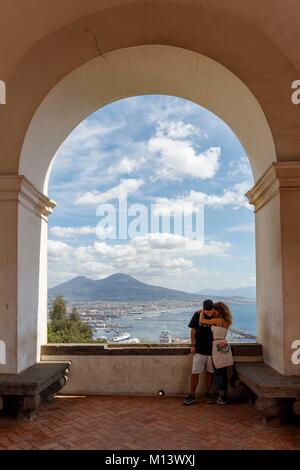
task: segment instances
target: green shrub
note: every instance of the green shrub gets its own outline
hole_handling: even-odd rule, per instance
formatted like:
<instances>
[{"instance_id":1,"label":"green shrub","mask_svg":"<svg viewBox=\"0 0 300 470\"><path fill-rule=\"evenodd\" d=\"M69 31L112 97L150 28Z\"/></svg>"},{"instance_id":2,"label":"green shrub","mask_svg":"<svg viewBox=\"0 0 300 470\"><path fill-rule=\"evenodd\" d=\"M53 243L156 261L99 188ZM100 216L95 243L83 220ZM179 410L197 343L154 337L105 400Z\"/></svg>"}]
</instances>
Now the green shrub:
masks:
<instances>
[{"instance_id":1,"label":"green shrub","mask_svg":"<svg viewBox=\"0 0 300 470\"><path fill-rule=\"evenodd\" d=\"M59 296L54 299L50 313L50 321L48 325L48 343L102 343L106 341L102 339L94 340L93 337L93 332L92 328L81 321L77 308L73 308L71 315L67 318L66 307L66 303L63 297Z\"/></svg>"}]
</instances>

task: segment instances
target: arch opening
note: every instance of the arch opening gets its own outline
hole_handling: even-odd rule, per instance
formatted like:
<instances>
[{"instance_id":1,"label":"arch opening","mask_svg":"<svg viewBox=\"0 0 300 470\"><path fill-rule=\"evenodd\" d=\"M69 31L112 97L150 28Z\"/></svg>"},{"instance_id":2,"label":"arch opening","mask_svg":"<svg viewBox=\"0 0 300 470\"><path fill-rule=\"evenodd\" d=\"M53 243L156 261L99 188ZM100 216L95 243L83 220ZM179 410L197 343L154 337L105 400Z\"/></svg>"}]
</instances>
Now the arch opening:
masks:
<instances>
[{"instance_id":1,"label":"arch opening","mask_svg":"<svg viewBox=\"0 0 300 470\"><path fill-rule=\"evenodd\" d=\"M68 302L68 313L75 306L79 308L81 320L98 330L93 335L110 342L115 335L115 328L119 325L119 337L129 336L122 341L154 343L161 341L187 342L188 338L188 324L193 312L198 309L205 296L227 297L234 315L234 326L231 331L231 341L252 341L256 336L254 216L244 194L253 185L253 175L244 149L232 131L216 116L192 102L169 96L146 95L121 100L102 108L87 118L70 134L57 153L51 172L48 195L59 203L49 222L49 276L50 286L48 307L52 308L52 300L61 294ZM52 322L50 328L50 341L63 342L64 335L53 334ZM234 297L239 295L241 299L238 303ZM172 289L168 293L161 288Z\"/></svg>"}]
</instances>

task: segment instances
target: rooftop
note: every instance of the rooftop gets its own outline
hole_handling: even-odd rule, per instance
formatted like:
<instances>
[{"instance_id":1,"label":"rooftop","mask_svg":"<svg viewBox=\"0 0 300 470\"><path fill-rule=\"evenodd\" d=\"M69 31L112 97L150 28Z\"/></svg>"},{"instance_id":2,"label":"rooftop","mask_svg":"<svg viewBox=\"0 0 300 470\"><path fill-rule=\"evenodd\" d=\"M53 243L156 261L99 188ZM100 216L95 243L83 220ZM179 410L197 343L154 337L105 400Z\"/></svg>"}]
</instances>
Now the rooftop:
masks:
<instances>
[{"instance_id":1,"label":"rooftop","mask_svg":"<svg viewBox=\"0 0 300 470\"><path fill-rule=\"evenodd\" d=\"M113 450L140 449L195 449L202 450L213 449L269 449L280 449L285 450L300 449L300 423L282 426L275 422L266 425L261 423L261 419L255 409L244 403L236 402L223 407L216 405L208 405L200 401L195 405L188 407L182 405L182 397L106 396L58 396L50 403L41 407L35 420L18 422L4 417L0 417L0 449L109 449Z\"/></svg>"}]
</instances>

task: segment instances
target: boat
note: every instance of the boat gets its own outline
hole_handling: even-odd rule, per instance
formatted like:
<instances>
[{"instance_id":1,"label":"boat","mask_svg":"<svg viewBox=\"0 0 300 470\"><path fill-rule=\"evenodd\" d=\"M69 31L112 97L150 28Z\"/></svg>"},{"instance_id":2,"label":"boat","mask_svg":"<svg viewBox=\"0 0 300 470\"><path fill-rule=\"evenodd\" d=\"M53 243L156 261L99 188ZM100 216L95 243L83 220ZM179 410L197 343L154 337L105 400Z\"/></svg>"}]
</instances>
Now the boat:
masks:
<instances>
[{"instance_id":1,"label":"boat","mask_svg":"<svg viewBox=\"0 0 300 470\"><path fill-rule=\"evenodd\" d=\"M163 330L160 335L159 339L161 344L168 344L172 343L172 337L169 331L167 330Z\"/></svg>"},{"instance_id":2,"label":"boat","mask_svg":"<svg viewBox=\"0 0 300 470\"><path fill-rule=\"evenodd\" d=\"M117 333L116 336L115 334L111 340L113 342L120 342L125 341L129 339L131 335L128 333L123 333L121 334Z\"/></svg>"}]
</instances>

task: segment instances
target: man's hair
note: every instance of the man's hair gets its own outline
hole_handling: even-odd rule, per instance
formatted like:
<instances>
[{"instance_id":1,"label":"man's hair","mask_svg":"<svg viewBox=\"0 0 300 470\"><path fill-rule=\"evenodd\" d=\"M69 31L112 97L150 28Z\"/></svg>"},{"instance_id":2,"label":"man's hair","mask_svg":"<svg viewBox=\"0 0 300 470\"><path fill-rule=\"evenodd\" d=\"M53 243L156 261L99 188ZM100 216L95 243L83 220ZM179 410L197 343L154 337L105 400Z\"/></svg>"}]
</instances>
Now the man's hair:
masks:
<instances>
[{"instance_id":1,"label":"man's hair","mask_svg":"<svg viewBox=\"0 0 300 470\"><path fill-rule=\"evenodd\" d=\"M210 311L214 309L214 304L212 300L210 299L206 299L208 300L204 300L203 305L203 310Z\"/></svg>"}]
</instances>

